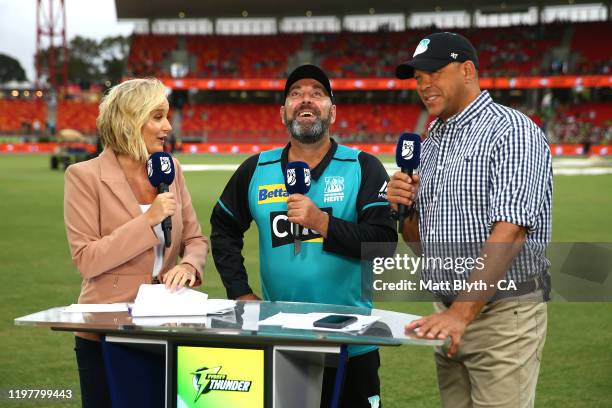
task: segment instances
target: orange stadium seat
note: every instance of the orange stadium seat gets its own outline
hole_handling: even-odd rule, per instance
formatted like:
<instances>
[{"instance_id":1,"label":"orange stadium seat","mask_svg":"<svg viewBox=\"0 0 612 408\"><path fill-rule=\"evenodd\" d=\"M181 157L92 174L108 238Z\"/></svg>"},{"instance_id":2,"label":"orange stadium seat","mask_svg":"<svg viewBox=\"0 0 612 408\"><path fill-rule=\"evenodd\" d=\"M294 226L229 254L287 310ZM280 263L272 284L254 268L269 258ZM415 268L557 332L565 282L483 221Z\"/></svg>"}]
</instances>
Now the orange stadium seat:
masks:
<instances>
[{"instance_id":1,"label":"orange stadium seat","mask_svg":"<svg viewBox=\"0 0 612 408\"><path fill-rule=\"evenodd\" d=\"M58 104L57 115L57 129L63 129L68 128L78 130L87 134L95 134L96 130L96 120L98 113L98 104L78 101L63 101Z\"/></svg>"},{"instance_id":2,"label":"orange stadium seat","mask_svg":"<svg viewBox=\"0 0 612 408\"><path fill-rule=\"evenodd\" d=\"M321 65L331 77L357 78L362 77L393 77L396 64L411 57L415 43L433 30L425 29L399 32L375 32L307 33L268 35L184 35L185 50L197 61L187 76L203 78L281 78L285 75L289 59L306 45L320 61ZM508 76L549 74L550 67L542 66L541 56L553 47L560 45L567 26L561 22L539 26L520 26L453 30L468 37L479 52L482 76ZM135 76L149 75L170 76L168 68L162 66L165 58L179 45L178 35L135 35L128 60L128 70ZM596 47L598 43L592 41L598 31L611 33L612 22L577 24L572 47L580 50L588 61L598 61L609 55L612 45L606 44L606 53Z\"/></svg>"},{"instance_id":3,"label":"orange stadium seat","mask_svg":"<svg viewBox=\"0 0 612 408\"><path fill-rule=\"evenodd\" d=\"M261 137L272 141L284 141L288 136L281 122L279 114L279 106L272 104L193 104L184 106L183 110L182 129L185 134L190 134L197 137L204 135L208 141L214 141L219 142L228 137L233 141L258 141ZM332 133L347 137L351 137L360 132L366 132L370 134L395 135L405 131L414 131L421 109L418 105L376 104L346 104L338 107L338 117L332 128Z\"/></svg>"},{"instance_id":4,"label":"orange stadium seat","mask_svg":"<svg viewBox=\"0 0 612 408\"><path fill-rule=\"evenodd\" d=\"M603 39L608 38L612 38L612 22L608 21L604 22L594 22L575 24L574 33L572 40L572 50L580 54L581 58L578 63L577 73L582 74L610 74L612 71L612 42Z\"/></svg>"},{"instance_id":5,"label":"orange stadium seat","mask_svg":"<svg viewBox=\"0 0 612 408\"><path fill-rule=\"evenodd\" d=\"M0 99L0 130L10 132L18 131L22 128L23 124L32 125L35 119L37 119L41 125L41 129L44 129L46 118L47 110L45 101L39 100L8 100Z\"/></svg>"}]
</instances>

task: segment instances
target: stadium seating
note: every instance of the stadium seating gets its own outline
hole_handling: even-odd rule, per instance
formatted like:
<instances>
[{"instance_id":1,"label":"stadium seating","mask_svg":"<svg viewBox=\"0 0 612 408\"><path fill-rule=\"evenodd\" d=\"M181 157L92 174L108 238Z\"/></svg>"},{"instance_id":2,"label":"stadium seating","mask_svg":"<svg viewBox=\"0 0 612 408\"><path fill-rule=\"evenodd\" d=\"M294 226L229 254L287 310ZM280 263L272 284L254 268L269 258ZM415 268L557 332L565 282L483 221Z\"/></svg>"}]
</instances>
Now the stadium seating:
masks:
<instances>
[{"instance_id":1,"label":"stadium seating","mask_svg":"<svg viewBox=\"0 0 612 408\"><path fill-rule=\"evenodd\" d=\"M608 144L612 143L612 105L604 103L588 103L579 105L562 106L558 108L547 129L547 135L552 143L577 143Z\"/></svg>"},{"instance_id":2,"label":"stadium seating","mask_svg":"<svg viewBox=\"0 0 612 408\"><path fill-rule=\"evenodd\" d=\"M78 130L87 134L96 134L96 118L98 114L98 104L78 101L64 101L59 103L57 113L57 129L64 129L68 128Z\"/></svg>"},{"instance_id":3,"label":"stadium seating","mask_svg":"<svg viewBox=\"0 0 612 408\"><path fill-rule=\"evenodd\" d=\"M131 43L130 53L128 57L128 67L131 74L136 77L149 76L160 76L163 72L162 62L172 50L176 49L177 41L177 36L173 35L134 35Z\"/></svg>"},{"instance_id":4,"label":"stadium seating","mask_svg":"<svg viewBox=\"0 0 612 408\"><path fill-rule=\"evenodd\" d=\"M300 50L312 51L314 59L333 77L355 78L360 77L392 77L397 62L410 58L415 44L432 29L397 32L372 32L310 33L267 35L134 35L128 62L128 70L135 75L169 76L169 59L163 64L172 51L182 48L197 61L187 76L205 78L279 78L285 75L289 61ZM478 51L481 64L481 76L508 76L550 74L550 66L542 66L542 56L552 48L561 44L567 25L558 23L539 26L519 26L454 30L470 38ZM612 45L606 44L604 51L597 48L598 41L593 41L601 31L612 34L610 22L600 23L576 24L572 49L580 49L587 61L597 64L610 55Z\"/></svg>"},{"instance_id":5,"label":"stadium seating","mask_svg":"<svg viewBox=\"0 0 612 408\"><path fill-rule=\"evenodd\" d=\"M207 141L219 142L224 141L236 142L241 141L248 142L259 141L274 142L286 140L288 134L281 123L279 105L267 104L194 104L183 107L182 129L184 134L197 136L204 134ZM348 104L338 106L336 123L332 127L333 133L349 140L355 139L362 135L396 135L404 131L414 131L421 109L418 105L366 104Z\"/></svg>"},{"instance_id":6,"label":"stadium seating","mask_svg":"<svg viewBox=\"0 0 612 408\"><path fill-rule=\"evenodd\" d=\"M609 21L605 22L595 22L576 24L572 41L572 50L581 56L576 68L576 73L581 74L610 74L612 71L612 42L604 39L612 38L612 22Z\"/></svg>"},{"instance_id":7,"label":"stadium seating","mask_svg":"<svg viewBox=\"0 0 612 408\"><path fill-rule=\"evenodd\" d=\"M39 123L42 129L44 129L47 111L45 102L39 99L33 100L18 100L0 99L0 130L7 132L18 132L31 127L36 119Z\"/></svg>"},{"instance_id":8,"label":"stadium seating","mask_svg":"<svg viewBox=\"0 0 612 408\"><path fill-rule=\"evenodd\" d=\"M197 58L197 64L196 71L194 76L215 78L219 77L228 78L274 78L283 76L287 68L287 59L297 51L302 45L304 37L300 34L285 34L277 36L263 35L241 36L185 36L188 51Z\"/></svg>"}]
</instances>

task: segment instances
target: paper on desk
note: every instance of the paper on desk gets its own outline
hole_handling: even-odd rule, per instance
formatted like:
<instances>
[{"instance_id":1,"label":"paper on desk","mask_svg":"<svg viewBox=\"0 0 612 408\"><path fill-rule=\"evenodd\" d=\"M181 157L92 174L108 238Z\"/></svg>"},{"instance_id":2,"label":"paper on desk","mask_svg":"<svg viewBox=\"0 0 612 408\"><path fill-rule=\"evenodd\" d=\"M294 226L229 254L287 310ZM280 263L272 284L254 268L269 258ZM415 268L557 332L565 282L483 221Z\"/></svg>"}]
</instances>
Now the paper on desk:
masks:
<instances>
[{"instance_id":1,"label":"paper on desk","mask_svg":"<svg viewBox=\"0 0 612 408\"><path fill-rule=\"evenodd\" d=\"M110 304L72 304L64 308L61 312L68 313L81 313L104 312L128 312L128 303L112 303Z\"/></svg>"},{"instance_id":2,"label":"paper on desk","mask_svg":"<svg viewBox=\"0 0 612 408\"><path fill-rule=\"evenodd\" d=\"M132 317L132 323L139 326L150 326L175 325L186 324L200 324L206 327L211 327L211 317L203 316L158 316L154 317Z\"/></svg>"},{"instance_id":3,"label":"paper on desk","mask_svg":"<svg viewBox=\"0 0 612 408\"><path fill-rule=\"evenodd\" d=\"M306 314L286 313L279 313L259 322L259 325L283 326L283 328L294 329L300 329L337 332L359 332L365 329L375 322L380 319L380 316L368 316L353 314L346 314L346 316L353 316L357 317L357 321L343 328L337 329L317 327L313 325L314 322L331 314L332 313L310 313Z\"/></svg>"},{"instance_id":4,"label":"paper on desk","mask_svg":"<svg viewBox=\"0 0 612 408\"><path fill-rule=\"evenodd\" d=\"M151 285L143 284L140 287L135 301L131 311L132 317L161 316L202 316L212 314L224 313L232 309L235 305L235 301L222 299L209 299L207 294L187 288L182 288L174 292L172 292L163 285Z\"/></svg>"}]
</instances>

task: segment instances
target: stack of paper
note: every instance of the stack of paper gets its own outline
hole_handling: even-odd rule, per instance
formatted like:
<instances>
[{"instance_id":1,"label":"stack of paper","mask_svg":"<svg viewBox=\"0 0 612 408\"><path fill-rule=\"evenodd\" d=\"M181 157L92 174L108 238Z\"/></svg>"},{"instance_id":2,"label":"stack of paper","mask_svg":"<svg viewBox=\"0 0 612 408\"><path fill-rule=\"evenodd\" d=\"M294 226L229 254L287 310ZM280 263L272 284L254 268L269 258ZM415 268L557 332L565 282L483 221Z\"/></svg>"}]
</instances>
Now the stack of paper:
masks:
<instances>
[{"instance_id":1,"label":"stack of paper","mask_svg":"<svg viewBox=\"0 0 612 408\"><path fill-rule=\"evenodd\" d=\"M281 312L266 319L259 322L259 325L282 326L283 328L294 329L301 329L322 331L343 332L361 332L375 322L380 319L380 316L368 316L352 314L346 314L346 316L353 316L357 317L357 321L345 327L339 329L316 327L312 324L316 321L330 315L330 313L310 313L306 314L290 313L283 313Z\"/></svg>"},{"instance_id":2,"label":"stack of paper","mask_svg":"<svg viewBox=\"0 0 612 408\"><path fill-rule=\"evenodd\" d=\"M223 313L233 309L235 305L235 301L231 300L217 299L209 299L207 294L187 288L182 288L174 292L172 292L163 285L151 285L143 284L140 287L135 301L131 311L132 317L161 316L200 316Z\"/></svg>"}]
</instances>

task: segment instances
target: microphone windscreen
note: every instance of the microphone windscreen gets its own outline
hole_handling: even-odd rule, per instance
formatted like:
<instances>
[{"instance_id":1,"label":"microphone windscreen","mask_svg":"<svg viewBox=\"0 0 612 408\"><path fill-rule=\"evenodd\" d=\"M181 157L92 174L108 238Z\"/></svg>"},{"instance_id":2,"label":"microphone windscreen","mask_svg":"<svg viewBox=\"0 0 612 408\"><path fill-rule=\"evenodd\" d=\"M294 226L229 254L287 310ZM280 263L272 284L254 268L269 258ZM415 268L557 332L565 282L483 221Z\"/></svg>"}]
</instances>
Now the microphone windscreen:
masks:
<instances>
[{"instance_id":1,"label":"microphone windscreen","mask_svg":"<svg viewBox=\"0 0 612 408\"><path fill-rule=\"evenodd\" d=\"M161 184L171 185L174 179L175 173L174 164L171 155L165 152L155 152L148 157L147 164L147 172L150 183L156 188Z\"/></svg>"},{"instance_id":2,"label":"microphone windscreen","mask_svg":"<svg viewBox=\"0 0 612 408\"><path fill-rule=\"evenodd\" d=\"M397 166L403 169L414 169L418 168L420 162L421 140L420 135L412 133L403 133L400 137L396 149L396 162Z\"/></svg>"},{"instance_id":3,"label":"microphone windscreen","mask_svg":"<svg viewBox=\"0 0 612 408\"><path fill-rule=\"evenodd\" d=\"M307 163L299 161L294 161L287 164L285 175L285 184L288 194L305 194L310 190L311 180L310 169Z\"/></svg>"}]
</instances>

